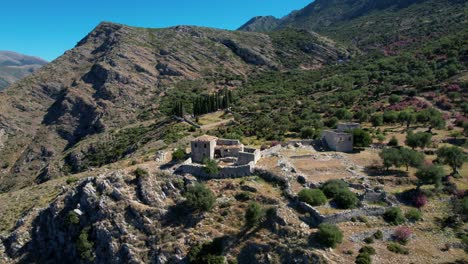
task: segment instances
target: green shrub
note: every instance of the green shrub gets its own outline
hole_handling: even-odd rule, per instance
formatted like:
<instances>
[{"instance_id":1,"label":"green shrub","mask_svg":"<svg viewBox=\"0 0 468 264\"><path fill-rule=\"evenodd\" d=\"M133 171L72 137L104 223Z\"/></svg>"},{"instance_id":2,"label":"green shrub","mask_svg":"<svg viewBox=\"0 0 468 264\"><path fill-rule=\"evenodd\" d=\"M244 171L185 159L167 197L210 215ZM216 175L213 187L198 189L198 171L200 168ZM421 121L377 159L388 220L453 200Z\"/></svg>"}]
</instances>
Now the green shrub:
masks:
<instances>
[{"instance_id":1,"label":"green shrub","mask_svg":"<svg viewBox=\"0 0 468 264\"><path fill-rule=\"evenodd\" d=\"M135 176L138 178L144 178L148 176L149 174L145 169L141 168L138 167L134 172Z\"/></svg>"},{"instance_id":2,"label":"green shrub","mask_svg":"<svg viewBox=\"0 0 468 264\"><path fill-rule=\"evenodd\" d=\"M354 129L353 132L354 146L359 148L370 147L368 146L372 143L372 139L369 133L366 131L362 129Z\"/></svg>"},{"instance_id":3,"label":"green shrub","mask_svg":"<svg viewBox=\"0 0 468 264\"><path fill-rule=\"evenodd\" d=\"M74 177L73 176L66 179L66 181L67 184L72 184L78 181L79 179L80 178Z\"/></svg>"},{"instance_id":4,"label":"green shrub","mask_svg":"<svg viewBox=\"0 0 468 264\"><path fill-rule=\"evenodd\" d=\"M407 219L414 222L419 221L422 219L422 212L420 210L412 208L413 209L409 209L405 214L406 219Z\"/></svg>"},{"instance_id":5,"label":"green shrub","mask_svg":"<svg viewBox=\"0 0 468 264\"><path fill-rule=\"evenodd\" d=\"M343 236L342 232L341 231L336 225L328 224L320 224L318 228L319 228L319 230L317 234L317 238L320 244L327 247L332 247L332 248L336 247L336 245L342 242Z\"/></svg>"},{"instance_id":6,"label":"green shrub","mask_svg":"<svg viewBox=\"0 0 468 264\"><path fill-rule=\"evenodd\" d=\"M396 137L394 135L390 140L387 145L390 146L398 146L399 144L399 143Z\"/></svg>"},{"instance_id":7,"label":"green shrub","mask_svg":"<svg viewBox=\"0 0 468 264\"><path fill-rule=\"evenodd\" d=\"M375 249L371 246L364 246L359 250L359 254L360 253L371 255L374 255L376 253Z\"/></svg>"},{"instance_id":8,"label":"green shrub","mask_svg":"<svg viewBox=\"0 0 468 264\"><path fill-rule=\"evenodd\" d=\"M377 230L374 234L375 235L373 235L375 239L379 239L379 240L383 238L383 234L381 230Z\"/></svg>"},{"instance_id":9,"label":"green shrub","mask_svg":"<svg viewBox=\"0 0 468 264\"><path fill-rule=\"evenodd\" d=\"M409 250L406 248L398 244L398 243L391 242L387 245L387 249L392 252L399 254L409 255Z\"/></svg>"},{"instance_id":10,"label":"green shrub","mask_svg":"<svg viewBox=\"0 0 468 264\"><path fill-rule=\"evenodd\" d=\"M321 188L325 195L329 198L334 198L336 194L340 191L344 189L346 190L348 188L348 184L345 182L341 180L329 180L323 184Z\"/></svg>"},{"instance_id":11,"label":"green shrub","mask_svg":"<svg viewBox=\"0 0 468 264\"><path fill-rule=\"evenodd\" d=\"M205 165L203 169L204 169L205 173L212 175L215 175L219 173L220 169L220 168L216 160L206 159L203 162L204 166Z\"/></svg>"},{"instance_id":12,"label":"green shrub","mask_svg":"<svg viewBox=\"0 0 468 264\"><path fill-rule=\"evenodd\" d=\"M265 214L264 210L263 209L259 204L255 202L251 202L248 206L247 211L246 209L245 216L246 226L249 227L253 227L259 225L262 220Z\"/></svg>"},{"instance_id":13,"label":"green shrub","mask_svg":"<svg viewBox=\"0 0 468 264\"><path fill-rule=\"evenodd\" d=\"M172 159L175 161L179 161L183 160L186 156L186 154L184 150L179 148L174 151L173 151L172 155Z\"/></svg>"},{"instance_id":14,"label":"green shrub","mask_svg":"<svg viewBox=\"0 0 468 264\"><path fill-rule=\"evenodd\" d=\"M66 222L68 223L66 224L73 225L78 225L80 222L79 216L73 211L70 211L68 214Z\"/></svg>"},{"instance_id":15,"label":"green shrub","mask_svg":"<svg viewBox=\"0 0 468 264\"><path fill-rule=\"evenodd\" d=\"M398 225L403 223L405 222L405 218L404 218L400 208L396 207L392 207L392 208L387 209L383 215L384 220L389 223L394 225Z\"/></svg>"},{"instance_id":16,"label":"green shrub","mask_svg":"<svg viewBox=\"0 0 468 264\"><path fill-rule=\"evenodd\" d=\"M327 201L327 199L325 195L321 190L317 189L304 189L299 192L298 196L299 200L313 206L317 206L325 204Z\"/></svg>"},{"instance_id":17,"label":"green shrub","mask_svg":"<svg viewBox=\"0 0 468 264\"><path fill-rule=\"evenodd\" d=\"M194 264L225 264L225 257L221 256L222 250L221 240L219 238L215 238L212 242L202 243L204 244L199 244L191 248L187 256L189 263Z\"/></svg>"},{"instance_id":18,"label":"green shrub","mask_svg":"<svg viewBox=\"0 0 468 264\"><path fill-rule=\"evenodd\" d=\"M91 262L94 260L94 254L93 250L94 244L93 242L89 240L89 235L90 227L87 227L82 230L76 242L76 248L81 258L86 261Z\"/></svg>"},{"instance_id":19,"label":"green shrub","mask_svg":"<svg viewBox=\"0 0 468 264\"><path fill-rule=\"evenodd\" d=\"M363 215L360 215L360 217L359 215L357 219L361 222L364 223L368 223L369 221L367 217Z\"/></svg>"},{"instance_id":20,"label":"green shrub","mask_svg":"<svg viewBox=\"0 0 468 264\"><path fill-rule=\"evenodd\" d=\"M335 196L334 201L339 208L344 209L349 209L356 208L359 202L359 200L356 195L352 192L346 189L339 191Z\"/></svg>"},{"instance_id":21,"label":"green shrub","mask_svg":"<svg viewBox=\"0 0 468 264\"><path fill-rule=\"evenodd\" d=\"M184 196L185 196L188 205L194 210L203 211L207 211L211 210L214 205L216 200L215 196L212 191L203 184L197 183L192 186L190 186Z\"/></svg>"},{"instance_id":22,"label":"green shrub","mask_svg":"<svg viewBox=\"0 0 468 264\"><path fill-rule=\"evenodd\" d=\"M363 241L368 244L370 244L374 243L374 241L373 237L368 237L363 240Z\"/></svg>"},{"instance_id":23,"label":"green shrub","mask_svg":"<svg viewBox=\"0 0 468 264\"><path fill-rule=\"evenodd\" d=\"M242 192L241 192L235 195L235 199L239 201L246 201L250 199L251 199L251 193L244 191Z\"/></svg>"},{"instance_id":24,"label":"green shrub","mask_svg":"<svg viewBox=\"0 0 468 264\"><path fill-rule=\"evenodd\" d=\"M356 259L355 263L358 264L370 264L372 263L371 256L368 254L364 253L360 253L356 258Z\"/></svg>"}]
</instances>

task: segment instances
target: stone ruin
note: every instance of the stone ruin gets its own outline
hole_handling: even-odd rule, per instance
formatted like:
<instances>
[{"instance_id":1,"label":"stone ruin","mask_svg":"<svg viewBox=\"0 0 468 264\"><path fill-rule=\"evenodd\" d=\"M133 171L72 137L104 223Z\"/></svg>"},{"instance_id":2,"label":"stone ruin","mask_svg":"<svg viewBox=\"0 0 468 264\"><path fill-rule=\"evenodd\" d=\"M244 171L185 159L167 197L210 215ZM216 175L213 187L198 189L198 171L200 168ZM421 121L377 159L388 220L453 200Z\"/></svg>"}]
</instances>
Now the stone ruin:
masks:
<instances>
[{"instance_id":1,"label":"stone ruin","mask_svg":"<svg viewBox=\"0 0 468 264\"><path fill-rule=\"evenodd\" d=\"M258 149L245 147L239 140L229 139L219 139L216 137L207 135L203 135L191 141L191 158L179 167L175 172L181 174L186 173L205 178L227 178L248 176L252 174L256 163L261 159L261 154ZM209 175L204 170L203 162L207 159L219 161L220 171L215 175Z\"/></svg>"},{"instance_id":2,"label":"stone ruin","mask_svg":"<svg viewBox=\"0 0 468 264\"><path fill-rule=\"evenodd\" d=\"M239 140L229 139L219 139L216 137L207 135L203 135L195 139L191 143L191 158L193 163L202 163L206 159L210 159L224 160L235 165L246 165L252 162L256 164L260 158L260 151L254 148L245 147Z\"/></svg>"},{"instance_id":3,"label":"stone ruin","mask_svg":"<svg viewBox=\"0 0 468 264\"><path fill-rule=\"evenodd\" d=\"M332 150L342 152L352 152L354 145L354 141L352 133L349 131L360 128L360 124L356 123L339 123L336 130L324 130L322 133L322 142Z\"/></svg>"}]
</instances>

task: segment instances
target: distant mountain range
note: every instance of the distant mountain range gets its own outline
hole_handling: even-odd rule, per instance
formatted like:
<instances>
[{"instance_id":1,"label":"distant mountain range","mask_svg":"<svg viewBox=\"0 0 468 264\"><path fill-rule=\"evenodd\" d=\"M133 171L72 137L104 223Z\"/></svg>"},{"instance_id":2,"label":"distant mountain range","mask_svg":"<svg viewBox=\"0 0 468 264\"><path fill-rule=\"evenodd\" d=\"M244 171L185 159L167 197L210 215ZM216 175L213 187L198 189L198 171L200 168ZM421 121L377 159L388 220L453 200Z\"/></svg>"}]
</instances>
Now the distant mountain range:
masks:
<instances>
[{"instance_id":1,"label":"distant mountain range","mask_svg":"<svg viewBox=\"0 0 468 264\"><path fill-rule=\"evenodd\" d=\"M25 55L18 53L10 51L0 51L0 90L2 90L18 80L23 78L30 74L44 65L48 63L48 62L40 58L32 56Z\"/></svg>"},{"instance_id":2,"label":"distant mountain range","mask_svg":"<svg viewBox=\"0 0 468 264\"><path fill-rule=\"evenodd\" d=\"M426 40L431 37L438 37L450 32L462 31L466 25L466 17L463 13L464 0L376 0L372 1L366 0L316 0L302 9L291 13L281 19L270 16L255 17L240 27L239 30L253 32L270 32L290 28L302 29L313 31L344 43L354 45L363 50L374 48L381 48L398 41L407 40L412 42L416 40Z\"/></svg>"}]
</instances>

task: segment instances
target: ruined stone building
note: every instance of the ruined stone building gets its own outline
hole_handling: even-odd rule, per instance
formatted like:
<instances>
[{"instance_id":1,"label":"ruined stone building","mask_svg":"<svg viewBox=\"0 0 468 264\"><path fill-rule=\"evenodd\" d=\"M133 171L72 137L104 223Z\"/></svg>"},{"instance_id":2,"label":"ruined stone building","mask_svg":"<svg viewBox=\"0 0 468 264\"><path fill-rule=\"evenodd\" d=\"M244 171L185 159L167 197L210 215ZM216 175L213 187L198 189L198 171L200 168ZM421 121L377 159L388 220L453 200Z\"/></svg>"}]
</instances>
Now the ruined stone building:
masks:
<instances>
[{"instance_id":1,"label":"ruined stone building","mask_svg":"<svg viewBox=\"0 0 468 264\"><path fill-rule=\"evenodd\" d=\"M191 154L192 162L197 163L202 163L205 158L212 159L217 159L222 158L231 157L236 159L236 165L245 165L251 162L257 163L260 158L260 154L259 150L252 148L248 148L243 145L239 140L227 139L219 139L213 136L204 135L194 139L191 143Z\"/></svg>"},{"instance_id":2,"label":"ruined stone building","mask_svg":"<svg viewBox=\"0 0 468 264\"><path fill-rule=\"evenodd\" d=\"M352 152L354 147L353 140L352 130L360 128L360 124L356 123L339 123L336 130L324 130L322 133L322 141L326 146L332 150L342 152Z\"/></svg>"}]
</instances>

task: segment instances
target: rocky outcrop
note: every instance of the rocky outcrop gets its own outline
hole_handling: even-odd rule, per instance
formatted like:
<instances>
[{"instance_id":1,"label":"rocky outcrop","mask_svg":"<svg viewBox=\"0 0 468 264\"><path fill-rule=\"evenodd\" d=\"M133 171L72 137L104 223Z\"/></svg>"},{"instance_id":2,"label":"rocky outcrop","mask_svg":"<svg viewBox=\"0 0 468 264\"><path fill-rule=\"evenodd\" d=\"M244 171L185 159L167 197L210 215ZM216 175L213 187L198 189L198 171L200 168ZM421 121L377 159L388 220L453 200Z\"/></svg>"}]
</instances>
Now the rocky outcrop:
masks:
<instances>
[{"instance_id":1,"label":"rocky outcrop","mask_svg":"<svg viewBox=\"0 0 468 264\"><path fill-rule=\"evenodd\" d=\"M172 263L180 261L181 257L171 251L161 250L162 243L156 239L163 232L160 226L170 204L180 197L180 190L171 183L173 177L160 173L132 181L130 175L120 172L114 172L94 178L87 178L80 183L77 188L64 194L48 207L39 213L32 221L32 225L28 228L22 224L8 237L2 240L3 254L0 247L0 260L42 263L57 263L61 262L76 263L85 263L92 259L94 263ZM89 240L93 245L90 258L84 257L82 248L78 247L80 236L84 232L89 232ZM138 195L133 190L139 188Z\"/></svg>"}]
</instances>

